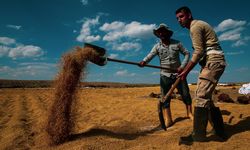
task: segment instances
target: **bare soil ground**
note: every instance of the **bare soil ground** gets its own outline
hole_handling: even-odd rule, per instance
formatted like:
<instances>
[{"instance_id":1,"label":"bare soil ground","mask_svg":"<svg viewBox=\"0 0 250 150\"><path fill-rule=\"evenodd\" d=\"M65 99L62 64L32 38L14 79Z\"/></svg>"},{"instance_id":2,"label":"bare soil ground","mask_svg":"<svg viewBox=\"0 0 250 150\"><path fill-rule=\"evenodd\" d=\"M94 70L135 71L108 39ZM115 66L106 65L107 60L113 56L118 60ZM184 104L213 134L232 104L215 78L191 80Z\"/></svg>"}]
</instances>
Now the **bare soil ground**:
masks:
<instances>
[{"instance_id":1,"label":"bare soil ground","mask_svg":"<svg viewBox=\"0 0 250 150\"><path fill-rule=\"evenodd\" d=\"M166 131L160 129L159 124L157 110L157 99L149 97L150 92L159 93L159 87L135 87L133 88L85 88L79 90L71 113L75 123L70 140L67 142L58 146L49 146L47 134L45 130L50 106L52 105L54 90L42 88L18 89L0 89L0 149L6 150L21 149L55 149L66 150L71 149L88 150L104 149L102 150L119 149L141 150L150 149L185 149L224 149L228 150L237 149L249 149L250 145L250 105L245 105L234 103L217 103L221 110L223 115L226 131L230 138L225 142L215 141L212 136L210 142L200 143L195 143L191 146L178 145L179 136L188 135L192 130L192 121L185 118L185 107L181 100L173 99L171 103L172 113L175 123L173 126ZM236 101L238 87L234 88L230 87L218 87L220 93L224 92L228 94ZM194 92L195 86L191 86L191 92ZM208 125L208 131L212 127Z\"/></svg>"}]
</instances>

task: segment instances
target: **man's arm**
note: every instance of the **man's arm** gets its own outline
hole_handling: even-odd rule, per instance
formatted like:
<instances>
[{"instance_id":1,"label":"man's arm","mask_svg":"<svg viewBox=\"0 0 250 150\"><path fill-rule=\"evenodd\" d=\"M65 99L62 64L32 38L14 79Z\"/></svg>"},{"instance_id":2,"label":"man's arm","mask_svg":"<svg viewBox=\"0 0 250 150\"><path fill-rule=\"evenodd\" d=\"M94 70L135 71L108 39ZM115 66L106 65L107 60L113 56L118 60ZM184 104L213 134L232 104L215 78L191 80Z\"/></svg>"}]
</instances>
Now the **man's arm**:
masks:
<instances>
[{"instance_id":1,"label":"man's arm","mask_svg":"<svg viewBox=\"0 0 250 150\"><path fill-rule=\"evenodd\" d=\"M179 42L178 46L180 50L180 52L184 55L184 59L182 60L180 68L181 67L183 69L184 69L188 62L190 58L190 52L185 48L184 47L181 42L180 44Z\"/></svg>"},{"instance_id":2,"label":"man's arm","mask_svg":"<svg viewBox=\"0 0 250 150\"><path fill-rule=\"evenodd\" d=\"M178 76L178 78L181 78L181 80L185 80L189 72L193 69L196 64L197 63L194 63L191 59L191 62L190 60L184 69Z\"/></svg>"},{"instance_id":3,"label":"man's arm","mask_svg":"<svg viewBox=\"0 0 250 150\"><path fill-rule=\"evenodd\" d=\"M196 26L192 27L190 30L190 32L192 43L194 50L192 56L191 61L195 63L198 63L203 56L205 52L205 41L202 29L202 26L196 24Z\"/></svg>"},{"instance_id":4,"label":"man's arm","mask_svg":"<svg viewBox=\"0 0 250 150\"><path fill-rule=\"evenodd\" d=\"M181 78L181 80L187 79L186 78L186 77L188 74L200 60L203 56L205 51L205 45L204 41L205 41L202 29L202 26L196 24L196 25L190 28L190 33L192 42L194 49L192 56L191 61L189 61L187 65L182 72L177 76Z\"/></svg>"},{"instance_id":5,"label":"man's arm","mask_svg":"<svg viewBox=\"0 0 250 150\"><path fill-rule=\"evenodd\" d=\"M151 50L149 54L148 52L148 54L139 64L140 67L143 67L148 63L157 55L158 51L157 50L158 44L156 44Z\"/></svg>"}]
</instances>

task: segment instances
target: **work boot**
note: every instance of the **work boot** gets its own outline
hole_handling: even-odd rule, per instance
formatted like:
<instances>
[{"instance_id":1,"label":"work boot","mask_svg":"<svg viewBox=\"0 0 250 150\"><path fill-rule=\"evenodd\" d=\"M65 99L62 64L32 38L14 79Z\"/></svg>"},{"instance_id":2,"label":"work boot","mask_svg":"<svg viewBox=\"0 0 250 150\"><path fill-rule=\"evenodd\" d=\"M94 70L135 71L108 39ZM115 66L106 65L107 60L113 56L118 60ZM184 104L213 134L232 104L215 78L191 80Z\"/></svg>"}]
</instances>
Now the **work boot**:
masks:
<instances>
[{"instance_id":1,"label":"work boot","mask_svg":"<svg viewBox=\"0 0 250 150\"><path fill-rule=\"evenodd\" d=\"M224 126L223 118L220 110L219 107L211 107L209 110L209 119L213 127L213 129L216 135L221 139L219 139L220 141L224 141L228 138L227 137L225 133Z\"/></svg>"},{"instance_id":2,"label":"work boot","mask_svg":"<svg viewBox=\"0 0 250 150\"><path fill-rule=\"evenodd\" d=\"M208 110L207 108L199 107L195 107L194 112L193 132L188 136L184 137L180 137L179 144L179 145L183 144L188 145L192 145L194 141L201 142L205 142L207 140L206 135L206 131L208 120Z\"/></svg>"},{"instance_id":3,"label":"work boot","mask_svg":"<svg viewBox=\"0 0 250 150\"><path fill-rule=\"evenodd\" d=\"M171 127L174 123L172 119L172 116L170 107L168 108L164 108L163 110L165 118L164 116L165 120L165 122L166 128L167 128Z\"/></svg>"},{"instance_id":4,"label":"work boot","mask_svg":"<svg viewBox=\"0 0 250 150\"><path fill-rule=\"evenodd\" d=\"M161 128L165 130L166 132L167 129L164 118L163 111L163 103L159 101L158 104L158 114L160 122Z\"/></svg>"}]
</instances>

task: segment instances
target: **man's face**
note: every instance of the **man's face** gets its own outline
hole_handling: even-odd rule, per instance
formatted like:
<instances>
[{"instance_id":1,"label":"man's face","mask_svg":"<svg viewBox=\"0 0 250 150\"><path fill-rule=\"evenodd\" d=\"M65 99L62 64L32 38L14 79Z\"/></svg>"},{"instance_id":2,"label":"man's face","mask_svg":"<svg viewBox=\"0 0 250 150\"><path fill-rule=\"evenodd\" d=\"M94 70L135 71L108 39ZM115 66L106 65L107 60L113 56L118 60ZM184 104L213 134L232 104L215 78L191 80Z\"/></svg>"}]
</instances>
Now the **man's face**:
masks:
<instances>
[{"instance_id":1,"label":"man's face","mask_svg":"<svg viewBox=\"0 0 250 150\"><path fill-rule=\"evenodd\" d=\"M164 33L160 32L159 34L159 38L163 40L168 39L170 38L169 34Z\"/></svg>"},{"instance_id":2,"label":"man's face","mask_svg":"<svg viewBox=\"0 0 250 150\"><path fill-rule=\"evenodd\" d=\"M158 31L159 37L161 40L165 40L170 38L170 33L163 29L161 29Z\"/></svg>"},{"instance_id":3,"label":"man's face","mask_svg":"<svg viewBox=\"0 0 250 150\"><path fill-rule=\"evenodd\" d=\"M184 27L189 29L191 20L191 15L187 13L181 12L180 12L176 14L177 21L178 21L180 25L184 28Z\"/></svg>"}]
</instances>

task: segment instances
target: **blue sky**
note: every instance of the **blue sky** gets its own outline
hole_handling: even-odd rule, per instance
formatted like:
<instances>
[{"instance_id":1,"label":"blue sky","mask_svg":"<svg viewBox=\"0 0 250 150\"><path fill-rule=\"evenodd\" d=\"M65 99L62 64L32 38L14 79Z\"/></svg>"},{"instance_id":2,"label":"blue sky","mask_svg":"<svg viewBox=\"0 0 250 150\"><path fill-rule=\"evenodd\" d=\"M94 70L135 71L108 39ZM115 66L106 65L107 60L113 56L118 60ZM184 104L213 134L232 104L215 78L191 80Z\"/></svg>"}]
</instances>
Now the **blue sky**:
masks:
<instances>
[{"instance_id":1,"label":"blue sky","mask_svg":"<svg viewBox=\"0 0 250 150\"><path fill-rule=\"evenodd\" d=\"M191 8L194 18L203 20L208 22L216 31L226 56L228 66L219 82L250 82L250 62L248 58L250 54L250 16L249 1L223 0L212 0L208 1L192 0L152 0L144 1L128 0L124 1L114 0L9 0L1 0L0 5L0 79L7 79L32 80L53 80L58 71L59 60L63 54L76 46L83 46L85 42L91 43L106 48L108 57L138 62L144 58L158 40L153 34L152 30L161 23L167 24L174 32L173 38L180 40L187 49L192 53L192 46L188 30L180 27L175 16L175 10L182 6L187 6ZM145 83L159 83L159 69L141 68L136 66L111 62L102 67L91 63L87 64L85 81L110 82ZM188 76L188 83L196 82L197 77L200 67L197 65ZM149 63L155 65L159 65L159 59L156 57Z\"/></svg>"}]
</instances>

